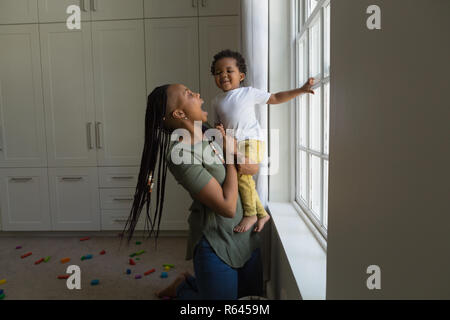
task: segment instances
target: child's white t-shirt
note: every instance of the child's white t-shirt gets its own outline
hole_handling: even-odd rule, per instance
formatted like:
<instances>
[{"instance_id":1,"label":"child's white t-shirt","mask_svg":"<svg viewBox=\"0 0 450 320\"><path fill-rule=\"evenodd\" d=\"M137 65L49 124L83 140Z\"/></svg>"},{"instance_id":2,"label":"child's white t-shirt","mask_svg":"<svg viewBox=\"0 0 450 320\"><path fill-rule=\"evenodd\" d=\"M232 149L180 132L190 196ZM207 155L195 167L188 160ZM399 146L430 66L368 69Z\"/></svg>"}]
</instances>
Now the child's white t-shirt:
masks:
<instances>
[{"instance_id":1,"label":"child's white t-shirt","mask_svg":"<svg viewBox=\"0 0 450 320\"><path fill-rule=\"evenodd\" d=\"M215 123L219 122L222 123L225 129L233 129L236 140L240 141L248 139L263 140L264 142L264 136L261 128L256 116L255 109L255 105L266 104L270 97L271 93L251 87L241 87L225 92L219 93L212 101L212 107L215 111Z\"/></svg>"}]
</instances>

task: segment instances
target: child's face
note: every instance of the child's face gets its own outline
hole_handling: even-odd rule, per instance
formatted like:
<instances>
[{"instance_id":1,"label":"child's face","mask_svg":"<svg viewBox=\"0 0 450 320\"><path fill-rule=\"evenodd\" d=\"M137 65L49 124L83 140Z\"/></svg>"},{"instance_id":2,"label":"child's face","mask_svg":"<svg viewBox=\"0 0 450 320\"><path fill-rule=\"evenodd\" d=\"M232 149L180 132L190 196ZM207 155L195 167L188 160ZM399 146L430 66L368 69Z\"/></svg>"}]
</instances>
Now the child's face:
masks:
<instances>
[{"instance_id":1,"label":"child's face","mask_svg":"<svg viewBox=\"0 0 450 320\"><path fill-rule=\"evenodd\" d=\"M230 57L226 57L219 60L215 63L215 72L214 77L217 87L224 91L224 92L238 88L240 87L240 82L244 80L245 74L240 72L238 66L237 68L237 63L236 59Z\"/></svg>"}]
</instances>

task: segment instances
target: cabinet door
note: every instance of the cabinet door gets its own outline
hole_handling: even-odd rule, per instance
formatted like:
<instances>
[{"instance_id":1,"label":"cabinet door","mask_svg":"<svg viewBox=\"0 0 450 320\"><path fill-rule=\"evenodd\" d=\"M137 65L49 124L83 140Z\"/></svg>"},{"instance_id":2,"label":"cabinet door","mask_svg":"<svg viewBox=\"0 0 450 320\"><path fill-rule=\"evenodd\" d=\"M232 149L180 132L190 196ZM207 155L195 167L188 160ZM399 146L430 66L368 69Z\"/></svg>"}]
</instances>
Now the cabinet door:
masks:
<instances>
[{"instance_id":1,"label":"cabinet door","mask_svg":"<svg viewBox=\"0 0 450 320\"><path fill-rule=\"evenodd\" d=\"M38 23L37 6L37 0L0 0L0 24L7 24L30 23Z\"/></svg>"},{"instance_id":2,"label":"cabinet door","mask_svg":"<svg viewBox=\"0 0 450 320\"><path fill-rule=\"evenodd\" d=\"M144 129L144 122L146 106L145 71L144 34L144 20L139 20L93 22L93 39L95 98L97 150L98 164L110 166L121 165L140 165L141 156L145 134Z\"/></svg>"},{"instance_id":3,"label":"cabinet door","mask_svg":"<svg viewBox=\"0 0 450 320\"><path fill-rule=\"evenodd\" d=\"M87 21L91 19L91 15L90 2L89 0L38 0L39 18L39 22L66 22L70 14L66 13L67 8L71 5L76 5L80 7L81 17L81 21ZM81 28L83 28L85 24L81 24Z\"/></svg>"},{"instance_id":4,"label":"cabinet door","mask_svg":"<svg viewBox=\"0 0 450 320\"><path fill-rule=\"evenodd\" d=\"M101 20L124 19L134 19L143 18L143 0L90 0L91 16L93 20Z\"/></svg>"},{"instance_id":5,"label":"cabinet door","mask_svg":"<svg viewBox=\"0 0 450 320\"><path fill-rule=\"evenodd\" d=\"M51 230L50 210L49 206L48 183L47 168L22 168L20 169L0 169L0 192L1 214L1 230L6 231L47 231Z\"/></svg>"},{"instance_id":6,"label":"cabinet door","mask_svg":"<svg viewBox=\"0 0 450 320\"><path fill-rule=\"evenodd\" d=\"M157 86L168 83L180 83L185 85L193 91L198 92L199 88L198 45L198 18L180 18L176 19L145 19L146 34L147 84L147 92L149 93Z\"/></svg>"},{"instance_id":7,"label":"cabinet door","mask_svg":"<svg viewBox=\"0 0 450 320\"><path fill-rule=\"evenodd\" d=\"M227 15L240 15L240 0L229 0L225 1L221 0L198 0L199 4L199 16Z\"/></svg>"},{"instance_id":8,"label":"cabinet door","mask_svg":"<svg viewBox=\"0 0 450 320\"><path fill-rule=\"evenodd\" d=\"M68 30L64 24L41 24L40 28L45 112L46 120L48 163L50 167L73 166L93 166L97 165L94 138L95 111L94 111L91 31L90 22L86 22L80 30Z\"/></svg>"},{"instance_id":9,"label":"cabinet door","mask_svg":"<svg viewBox=\"0 0 450 320\"><path fill-rule=\"evenodd\" d=\"M28 25L0 26L0 150L0 167L41 167L47 165L45 141L45 129L43 111L41 76L38 27L35 23Z\"/></svg>"},{"instance_id":10,"label":"cabinet door","mask_svg":"<svg viewBox=\"0 0 450 320\"><path fill-rule=\"evenodd\" d=\"M171 17L175 17L198 16L198 0L169 0L171 1L163 0L144 0L145 18Z\"/></svg>"},{"instance_id":11,"label":"cabinet door","mask_svg":"<svg viewBox=\"0 0 450 320\"><path fill-rule=\"evenodd\" d=\"M73 168L49 168L49 183L51 211L53 230L58 231L67 231L88 230L95 231L100 230L100 213L97 168Z\"/></svg>"},{"instance_id":12,"label":"cabinet door","mask_svg":"<svg viewBox=\"0 0 450 320\"><path fill-rule=\"evenodd\" d=\"M215 116L214 112L210 106L211 99L216 95L221 92L217 87L211 74L210 69L213 58L213 56L221 50L228 49L240 51L240 22L239 17L215 17L199 18L200 49L200 93L205 102L205 108L208 112L208 119L209 123L213 123Z\"/></svg>"}]
</instances>

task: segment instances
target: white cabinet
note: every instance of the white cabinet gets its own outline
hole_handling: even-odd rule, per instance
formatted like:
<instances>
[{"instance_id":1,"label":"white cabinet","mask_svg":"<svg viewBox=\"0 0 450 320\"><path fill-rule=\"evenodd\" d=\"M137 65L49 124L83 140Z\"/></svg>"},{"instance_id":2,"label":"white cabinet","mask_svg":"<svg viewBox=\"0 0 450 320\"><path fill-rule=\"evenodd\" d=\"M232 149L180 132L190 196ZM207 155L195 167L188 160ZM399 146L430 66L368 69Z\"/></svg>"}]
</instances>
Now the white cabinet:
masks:
<instances>
[{"instance_id":1,"label":"white cabinet","mask_svg":"<svg viewBox=\"0 0 450 320\"><path fill-rule=\"evenodd\" d=\"M0 24L9 24L30 23L34 23L38 22L37 4L37 0L0 0Z\"/></svg>"},{"instance_id":2,"label":"white cabinet","mask_svg":"<svg viewBox=\"0 0 450 320\"><path fill-rule=\"evenodd\" d=\"M97 149L98 166L131 166L140 164L145 134L144 120L146 107L145 69L144 36L144 24L143 20L92 22L95 101Z\"/></svg>"},{"instance_id":3,"label":"white cabinet","mask_svg":"<svg viewBox=\"0 0 450 320\"><path fill-rule=\"evenodd\" d=\"M91 0L91 16L92 20L103 20L126 19L143 19L143 0Z\"/></svg>"},{"instance_id":4,"label":"white cabinet","mask_svg":"<svg viewBox=\"0 0 450 320\"><path fill-rule=\"evenodd\" d=\"M150 93L155 87L163 84L180 83L185 85L195 92L199 92L199 74L198 61L199 57L198 48L198 18L177 18L175 19L167 18L165 19L146 19L145 24L147 71L147 92Z\"/></svg>"},{"instance_id":5,"label":"white cabinet","mask_svg":"<svg viewBox=\"0 0 450 320\"><path fill-rule=\"evenodd\" d=\"M145 18L176 17L198 16L198 0L144 0Z\"/></svg>"},{"instance_id":6,"label":"white cabinet","mask_svg":"<svg viewBox=\"0 0 450 320\"><path fill-rule=\"evenodd\" d=\"M21 168L19 169L0 169L0 206L2 222L2 231L22 231L33 230L46 231L51 230L51 225L49 205L48 185L47 168Z\"/></svg>"},{"instance_id":7,"label":"white cabinet","mask_svg":"<svg viewBox=\"0 0 450 320\"><path fill-rule=\"evenodd\" d=\"M45 131L43 109L38 27L35 23L28 25L0 26L0 150L0 167L43 167L47 165L45 141Z\"/></svg>"},{"instance_id":8,"label":"white cabinet","mask_svg":"<svg viewBox=\"0 0 450 320\"><path fill-rule=\"evenodd\" d=\"M230 49L236 51L240 51L240 19L236 16L230 16L228 17L203 17L199 18L200 48L200 93L205 102L205 108L208 112L208 119L211 124L214 121L215 115L210 106L210 102L214 96L221 92L217 87L211 74L210 70L214 55L220 51L226 49Z\"/></svg>"},{"instance_id":9,"label":"white cabinet","mask_svg":"<svg viewBox=\"0 0 450 320\"><path fill-rule=\"evenodd\" d=\"M100 230L100 212L98 182L98 175L96 167L82 168L49 168L49 180L50 200L53 231L60 231L86 230L95 231Z\"/></svg>"},{"instance_id":10,"label":"white cabinet","mask_svg":"<svg viewBox=\"0 0 450 320\"><path fill-rule=\"evenodd\" d=\"M41 23L46 22L65 22L69 16L66 12L68 6L72 5L76 5L80 7L81 21L98 20L134 19L143 18L143 0L62 0L39 0L39 20ZM83 29L84 24L82 24Z\"/></svg>"},{"instance_id":11,"label":"white cabinet","mask_svg":"<svg viewBox=\"0 0 450 320\"><path fill-rule=\"evenodd\" d=\"M90 2L89 0L38 0L39 18L39 23L56 22L65 22L69 16L66 12L68 7L71 5L76 5L80 7L81 19L83 21L87 21L91 19L91 15ZM82 24L82 28L85 26Z\"/></svg>"},{"instance_id":12,"label":"white cabinet","mask_svg":"<svg viewBox=\"0 0 450 320\"><path fill-rule=\"evenodd\" d=\"M94 131L95 123L92 53L90 23L86 22L81 30L68 30L64 24L41 24L40 29L44 94L47 138L48 162L49 167L76 166L97 166Z\"/></svg>"},{"instance_id":13,"label":"white cabinet","mask_svg":"<svg viewBox=\"0 0 450 320\"><path fill-rule=\"evenodd\" d=\"M227 15L240 15L240 0L225 0L227 1L219 0L198 0L199 16L204 16Z\"/></svg>"}]
</instances>

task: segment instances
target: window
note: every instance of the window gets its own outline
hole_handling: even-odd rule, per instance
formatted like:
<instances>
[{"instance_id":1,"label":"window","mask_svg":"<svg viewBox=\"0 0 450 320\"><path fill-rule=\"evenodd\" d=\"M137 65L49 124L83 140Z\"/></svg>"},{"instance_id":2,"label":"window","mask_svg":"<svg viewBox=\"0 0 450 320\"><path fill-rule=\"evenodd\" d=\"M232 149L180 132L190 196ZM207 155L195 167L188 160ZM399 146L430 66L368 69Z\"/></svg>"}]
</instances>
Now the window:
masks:
<instances>
[{"instance_id":1,"label":"window","mask_svg":"<svg viewBox=\"0 0 450 320\"><path fill-rule=\"evenodd\" d=\"M330 0L296 0L296 21L297 25L295 38L296 76L295 74L296 87L302 86L310 76L317 80L313 88L315 95L302 95L296 99L296 144L297 148L296 157L296 175L295 200L310 218L319 231L320 231L326 239L328 220L328 173L329 151L329 118L330 96Z\"/></svg>"}]
</instances>

